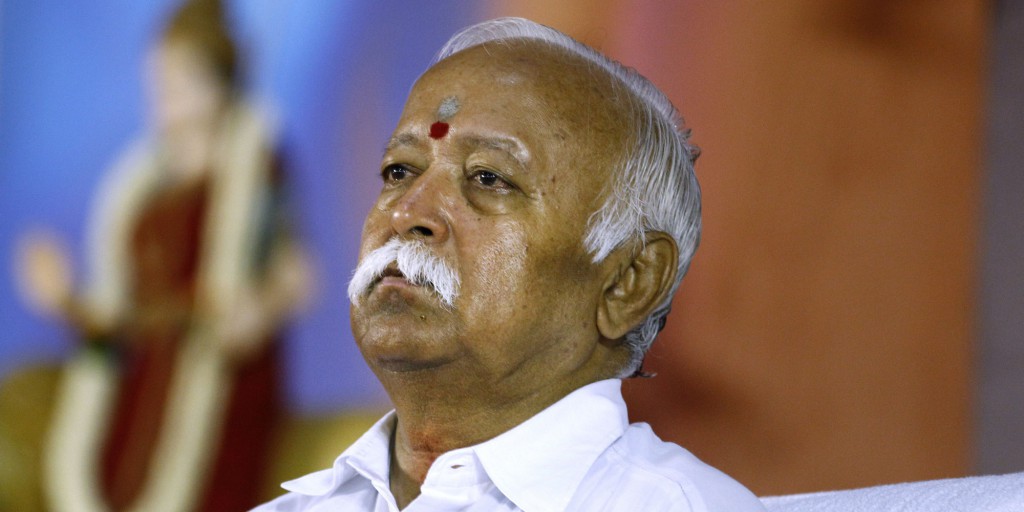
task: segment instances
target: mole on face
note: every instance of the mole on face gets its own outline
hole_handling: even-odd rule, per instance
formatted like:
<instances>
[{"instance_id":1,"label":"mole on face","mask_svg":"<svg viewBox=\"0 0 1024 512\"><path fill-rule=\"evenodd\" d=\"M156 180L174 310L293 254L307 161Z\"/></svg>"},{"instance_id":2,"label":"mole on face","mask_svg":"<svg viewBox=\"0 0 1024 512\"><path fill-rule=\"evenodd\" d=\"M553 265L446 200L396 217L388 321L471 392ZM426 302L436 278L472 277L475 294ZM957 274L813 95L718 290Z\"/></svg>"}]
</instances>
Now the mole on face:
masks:
<instances>
[{"instance_id":1,"label":"mole on face","mask_svg":"<svg viewBox=\"0 0 1024 512\"><path fill-rule=\"evenodd\" d=\"M460 105L458 99L452 95L443 99L437 111L437 121L430 125L429 130L429 137L436 139L440 139L447 135L449 128L448 122L457 112Z\"/></svg>"}]
</instances>

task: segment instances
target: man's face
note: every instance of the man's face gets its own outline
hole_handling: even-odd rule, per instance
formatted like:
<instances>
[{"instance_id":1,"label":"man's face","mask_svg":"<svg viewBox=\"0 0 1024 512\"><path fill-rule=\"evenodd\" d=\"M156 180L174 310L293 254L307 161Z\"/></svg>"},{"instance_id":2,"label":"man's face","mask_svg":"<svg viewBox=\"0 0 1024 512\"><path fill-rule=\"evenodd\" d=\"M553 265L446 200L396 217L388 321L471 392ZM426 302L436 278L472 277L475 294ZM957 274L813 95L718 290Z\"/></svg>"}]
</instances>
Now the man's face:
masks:
<instances>
[{"instance_id":1,"label":"man's face","mask_svg":"<svg viewBox=\"0 0 1024 512\"><path fill-rule=\"evenodd\" d=\"M606 274L582 247L589 216L598 208L622 139L621 124L601 106L608 98L581 71L577 62L534 45L507 47L473 48L447 59L426 73L414 87L380 166L384 184L378 200L365 221L360 259L394 238L423 241L426 249L453 269L462 284L452 306L445 305L429 287L415 285L400 276L385 274L352 309L352 328L364 355L377 373L444 369L480 381L562 378L585 366L599 337L594 321Z\"/></svg>"}]
</instances>

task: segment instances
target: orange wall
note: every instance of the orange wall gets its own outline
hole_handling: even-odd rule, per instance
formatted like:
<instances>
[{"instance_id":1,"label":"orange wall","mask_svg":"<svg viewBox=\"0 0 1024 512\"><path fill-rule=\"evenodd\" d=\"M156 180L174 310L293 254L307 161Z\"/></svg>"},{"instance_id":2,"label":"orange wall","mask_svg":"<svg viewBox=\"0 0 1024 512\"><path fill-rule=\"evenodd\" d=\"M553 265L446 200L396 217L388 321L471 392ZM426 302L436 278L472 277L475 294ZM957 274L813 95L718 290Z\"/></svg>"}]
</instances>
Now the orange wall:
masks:
<instances>
[{"instance_id":1,"label":"orange wall","mask_svg":"<svg viewBox=\"0 0 1024 512\"><path fill-rule=\"evenodd\" d=\"M498 1L495 15L523 15L568 32L635 67L666 91L683 113L704 153L696 166L704 189L705 237L665 332L646 364L658 377L626 384L634 420L649 421L663 437L677 441L762 494L805 491L966 474L970 461L971 358L985 45L988 8L983 0L875 1L777 0L659 2L655 0L546 2Z\"/></svg>"}]
</instances>

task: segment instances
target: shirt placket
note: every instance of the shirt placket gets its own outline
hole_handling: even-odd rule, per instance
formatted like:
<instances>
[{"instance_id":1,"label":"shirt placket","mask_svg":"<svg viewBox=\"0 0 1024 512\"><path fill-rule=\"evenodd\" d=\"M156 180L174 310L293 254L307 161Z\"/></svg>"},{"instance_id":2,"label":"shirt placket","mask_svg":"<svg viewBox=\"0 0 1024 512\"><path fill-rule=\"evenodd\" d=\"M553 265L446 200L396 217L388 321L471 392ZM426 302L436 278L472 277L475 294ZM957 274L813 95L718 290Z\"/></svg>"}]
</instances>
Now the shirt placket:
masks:
<instances>
[{"instance_id":1,"label":"shirt placket","mask_svg":"<svg viewBox=\"0 0 1024 512\"><path fill-rule=\"evenodd\" d=\"M493 485L472 451L460 450L440 456L431 467L422 486L420 495L406 508L404 512L428 512L461 511L466 510L479 500Z\"/></svg>"}]
</instances>

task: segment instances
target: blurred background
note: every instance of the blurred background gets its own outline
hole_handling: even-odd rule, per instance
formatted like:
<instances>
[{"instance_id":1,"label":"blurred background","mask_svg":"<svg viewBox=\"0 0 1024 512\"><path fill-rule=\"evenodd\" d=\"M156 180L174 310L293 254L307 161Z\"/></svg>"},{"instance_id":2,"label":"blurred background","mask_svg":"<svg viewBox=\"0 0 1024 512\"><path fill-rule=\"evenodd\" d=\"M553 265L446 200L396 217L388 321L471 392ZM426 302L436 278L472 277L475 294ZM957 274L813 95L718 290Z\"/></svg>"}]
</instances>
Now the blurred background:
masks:
<instances>
[{"instance_id":1,"label":"blurred background","mask_svg":"<svg viewBox=\"0 0 1024 512\"><path fill-rule=\"evenodd\" d=\"M680 110L703 152L696 169L704 192L704 238L668 323L644 367L658 376L625 383L631 415L763 495L854 487L902 481L1024 470L1024 173L1024 1L970 0L751 0L435 1L225 0L226 31L240 57L232 87L267 120L274 189L288 206L288 240L300 249L303 291L280 316L270 357L281 405L275 412L259 499L276 495L275 483L327 465L389 405L350 337L345 286L355 264L361 223L379 188L378 160L412 83L447 38L461 27L496 16L522 16L555 27L638 69L666 92ZM61 370L96 346L74 322L57 319L25 298L25 241L42 238L67 254L66 271L77 290L89 281L90 219L109 171L138 140L158 135L152 103L153 56L181 2L0 0L0 506L0 510L46 510L45 452L60 418ZM230 368L217 374L228 383L240 377Z\"/></svg>"}]
</instances>

